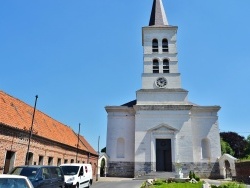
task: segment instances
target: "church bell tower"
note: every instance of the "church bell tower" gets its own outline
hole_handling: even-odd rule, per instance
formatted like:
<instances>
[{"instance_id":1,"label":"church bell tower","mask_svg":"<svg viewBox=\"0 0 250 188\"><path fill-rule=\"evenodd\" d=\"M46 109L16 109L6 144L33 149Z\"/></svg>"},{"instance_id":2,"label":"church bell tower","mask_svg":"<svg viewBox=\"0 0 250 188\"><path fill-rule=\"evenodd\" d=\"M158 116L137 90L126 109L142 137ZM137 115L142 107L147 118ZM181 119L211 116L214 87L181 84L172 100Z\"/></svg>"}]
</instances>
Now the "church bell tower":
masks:
<instances>
[{"instance_id":1,"label":"church bell tower","mask_svg":"<svg viewBox=\"0 0 250 188\"><path fill-rule=\"evenodd\" d=\"M180 74L178 71L178 63L177 54L176 39L177 31L178 27L169 25L167 19L163 5L162 0L154 0L150 17L149 26L142 28L142 34L143 56L143 68L144 68L142 76L142 89L166 89L181 88L181 83Z\"/></svg>"},{"instance_id":2,"label":"church bell tower","mask_svg":"<svg viewBox=\"0 0 250 188\"><path fill-rule=\"evenodd\" d=\"M188 102L188 91L182 89L181 84L181 77L178 68L177 47L176 43L177 37L177 31L178 27L169 25L163 5L162 0L154 0L151 13L149 24L148 26L142 28L143 61L142 85L141 89L137 91L137 105L152 105L181 104L186 105Z\"/></svg>"}]
</instances>

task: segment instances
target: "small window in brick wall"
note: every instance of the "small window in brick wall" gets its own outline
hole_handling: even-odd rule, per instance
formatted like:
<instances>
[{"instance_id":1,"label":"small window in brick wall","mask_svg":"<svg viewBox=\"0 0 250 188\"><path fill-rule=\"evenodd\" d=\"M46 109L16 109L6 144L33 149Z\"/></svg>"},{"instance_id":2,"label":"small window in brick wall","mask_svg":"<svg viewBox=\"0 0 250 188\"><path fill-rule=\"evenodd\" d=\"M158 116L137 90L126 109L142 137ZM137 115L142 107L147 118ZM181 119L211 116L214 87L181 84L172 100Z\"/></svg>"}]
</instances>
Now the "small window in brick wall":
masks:
<instances>
[{"instance_id":1,"label":"small window in brick wall","mask_svg":"<svg viewBox=\"0 0 250 188\"><path fill-rule=\"evenodd\" d=\"M61 158L58 158L57 162L57 166L60 166L61 164Z\"/></svg>"},{"instance_id":2,"label":"small window in brick wall","mask_svg":"<svg viewBox=\"0 0 250 188\"><path fill-rule=\"evenodd\" d=\"M39 156L38 166L39 165L43 165L44 156Z\"/></svg>"},{"instance_id":3,"label":"small window in brick wall","mask_svg":"<svg viewBox=\"0 0 250 188\"><path fill-rule=\"evenodd\" d=\"M53 165L53 157L48 157L48 165Z\"/></svg>"},{"instance_id":4,"label":"small window in brick wall","mask_svg":"<svg viewBox=\"0 0 250 188\"><path fill-rule=\"evenodd\" d=\"M16 152L11 151L7 151L5 159L4 169L3 173L5 174L9 172L9 170L10 170L14 167L15 153Z\"/></svg>"},{"instance_id":5,"label":"small window in brick wall","mask_svg":"<svg viewBox=\"0 0 250 188\"><path fill-rule=\"evenodd\" d=\"M28 165L32 165L33 161L33 154L34 153L30 152L26 154L26 159L25 164Z\"/></svg>"}]
</instances>

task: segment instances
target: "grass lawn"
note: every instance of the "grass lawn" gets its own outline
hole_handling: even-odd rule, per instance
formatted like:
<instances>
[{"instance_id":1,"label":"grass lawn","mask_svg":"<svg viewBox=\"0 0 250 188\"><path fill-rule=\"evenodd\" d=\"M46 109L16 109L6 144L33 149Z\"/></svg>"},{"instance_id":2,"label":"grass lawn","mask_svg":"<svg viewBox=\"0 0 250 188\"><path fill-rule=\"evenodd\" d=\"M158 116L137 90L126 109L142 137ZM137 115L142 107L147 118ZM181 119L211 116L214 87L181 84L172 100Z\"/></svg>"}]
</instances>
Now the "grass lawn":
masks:
<instances>
[{"instance_id":1,"label":"grass lawn","mask_svg":"<svg viewBox=\"0 0 250 188\"><path fill-rule=\"evenodd\" d=\"M193 184L195 183L169 183L165 184L167 183L161 184L156 185L158 184L156 184L151 187L154 188L202 188L202 184L204 184L200 182L198 183Z\"/></svg>"},{"instance_id":2,"label":"grass lawn","mask_svg":"<svg viewBox=\"0 0 250 188\"><path fill-rule=\"evenodd\" d=\"M148 187L151 188L202 188L203 183L202 182L196 183L174 183L176 182L170 183L166 183L166 182L161 180L157 180L157 181L153 183L155 184Z\"/></svg>"},{"instance_id":3,"label":"grass lawn","mask_svg":"<svg viewBox=\"0 0 250 188\"><path fill-rule=\"evenodd\" d=\"M140 187L143 188L201 188L203 187L203 183L202 181L197 183L188 183L190 182L184 183L176 183L174 182L170 183L166 183L166 181L162 180L156 180L153 185L147 186L145 184ZM239 184L235 182L230 182L232 183L226 183L219 186L219 188L246 188L246 185L242 184ZM210 186L213 188L217 188L218 187L214 185Z\"/></svg>"}]
</instances>

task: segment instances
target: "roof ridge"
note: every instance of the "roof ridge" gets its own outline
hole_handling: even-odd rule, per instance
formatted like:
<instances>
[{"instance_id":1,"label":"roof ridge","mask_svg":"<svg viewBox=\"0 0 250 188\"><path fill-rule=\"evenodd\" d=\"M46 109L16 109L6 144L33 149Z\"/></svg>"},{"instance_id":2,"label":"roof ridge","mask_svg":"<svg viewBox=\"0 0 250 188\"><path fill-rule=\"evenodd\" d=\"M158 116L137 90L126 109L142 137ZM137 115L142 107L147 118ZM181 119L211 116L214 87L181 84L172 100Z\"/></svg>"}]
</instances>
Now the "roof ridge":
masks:
<instances>
[{"instance_id":1,"label":"roof ridge","mask_svg":"<svg viewBox=\"0 0 250 188\"><path fill-rule=\"evenodd\" d=\"M0 93L4 93L3 94L8 96L26 105L32 108L33 110L34 107L27 103L23 101L22 100L12 96L12 95L9 94L1 90L0 89ZM68 127L72 129L71 127L55 119L49 115L44 112L43 112L37 108L36 107L36 111L42 114L55 121L58 123L59 123Z\"/></svg>"}]
</instances>

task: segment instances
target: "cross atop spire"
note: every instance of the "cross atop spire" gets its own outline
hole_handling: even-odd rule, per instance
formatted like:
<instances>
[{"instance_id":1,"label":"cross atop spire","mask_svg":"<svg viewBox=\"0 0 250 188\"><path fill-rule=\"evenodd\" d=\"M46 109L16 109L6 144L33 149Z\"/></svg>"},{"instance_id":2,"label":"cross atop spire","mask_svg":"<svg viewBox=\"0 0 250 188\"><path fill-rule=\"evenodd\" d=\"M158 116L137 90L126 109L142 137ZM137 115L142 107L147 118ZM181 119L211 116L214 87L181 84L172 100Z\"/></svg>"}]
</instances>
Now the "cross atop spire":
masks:
<instances>
[{"instance_id":1,"label":"cross atop spire","mask_svg":"<svg viewBox=\"0 0 250 188\"><path fill-rule=\"evenodd\" d=\"M162 1L163 0L154 0L152 8L151 15L149 23L149 26L161 26L168 25L168 23L166 15Z\"/></svg>"}]
</instances>

